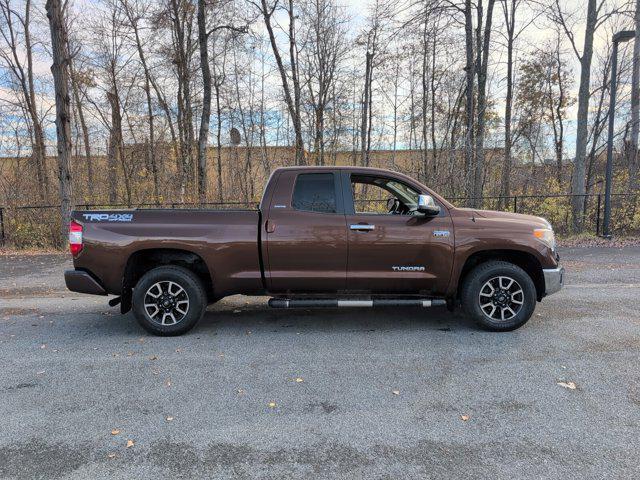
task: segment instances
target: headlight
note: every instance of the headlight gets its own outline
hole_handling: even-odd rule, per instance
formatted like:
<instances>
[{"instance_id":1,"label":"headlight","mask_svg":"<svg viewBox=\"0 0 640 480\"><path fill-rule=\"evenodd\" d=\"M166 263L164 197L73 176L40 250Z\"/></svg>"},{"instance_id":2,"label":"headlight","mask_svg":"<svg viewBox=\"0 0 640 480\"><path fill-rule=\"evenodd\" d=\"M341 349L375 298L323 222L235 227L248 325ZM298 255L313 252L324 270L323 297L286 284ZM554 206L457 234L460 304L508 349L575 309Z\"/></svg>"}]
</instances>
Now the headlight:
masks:
<instances>
[{"instance_id":1,"label":"headlight","mask_svg":"<svg viewBox=\"0 0 640 480\"><path fill-rule=\"evenodd\" d=\"M550 247L553 252L556 246L555 240L555 236L552 228L538 228L533 231L535 237L543 242Z\"/></svg>"}]
</instances>

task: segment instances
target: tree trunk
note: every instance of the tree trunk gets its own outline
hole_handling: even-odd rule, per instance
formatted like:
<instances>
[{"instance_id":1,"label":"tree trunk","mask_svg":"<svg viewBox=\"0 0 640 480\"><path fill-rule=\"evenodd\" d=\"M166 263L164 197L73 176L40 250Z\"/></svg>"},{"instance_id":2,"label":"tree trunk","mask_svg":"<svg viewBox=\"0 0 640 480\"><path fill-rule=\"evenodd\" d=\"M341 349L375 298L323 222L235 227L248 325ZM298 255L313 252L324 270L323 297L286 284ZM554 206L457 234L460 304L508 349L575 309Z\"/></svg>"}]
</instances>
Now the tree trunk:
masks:
<instances>
[{"instance_id":1,"label":"tree trunk","mask_svg":"<svg viewBox=\"0 0 640 480\"><path fill-rule=\"evenodd\" d=\"M69 56L66 27L60 0L47 0L46 5L47 16L50 28L53 63L51 69L54 79L56 111L56 120L59 190L60 194L62 224L60 242L64 245L68 232L68 225L71 219L72 185L70 166L71 148L71 103L69 93Z\"/></svg>"},{"instance_id":2,"label":"tree trunk","mask_svg":"<svg viewBox=\"0 0 640 480\"><path fill-rule=\"evenodd\" d=\"M109 135L107 155L109 202L112 205L117 203L117 165L120 160L120 155L121 151L120 146L120 117L117 97L115 93L108 91L107 97L111 110L111 123Z\"/></svg>"},{"instance_id":3,"label":"tree trunk","mask_svg":"<svg viewBox=\"0 0 640 480\"><path fill-rule=\"evenodd\" d=\"M638 140L640 125L640 0L636 0L635 14L634 18L635 26L635 35L633 53L633 66L631 92L631 128L629 146L628 152L629 152L628 160L629 178L628 185L629 191L633 192L637 187L638 155Z\"/></svg>"},{"instance_id":4,"label":"tree trunk","mask_svg":"<svg viewBox=\"0 0 640 480\"><path fill-rule=\"evenodd\" d=\"M473 197L474 159L474 92L475 64L473 56L473 33L472 4L471 0L465 0L465 41L466 63L465 69L466 73L466 102L465 111L466 117L465 146L466 193L468 197ZM467 205L473 205L473 199L467 199Z\"/></svg>"},{"instance_id":5,"label":"tree trunk","mask_svg":"<svg viewBox=\"0 0 640 480\"><path fill-rule=\"evenodd\" d=\"M261 11L268 33L270 42L279 72L288 111L293 125L295 136L295 160L297 165L305 165L304 152L304 148L302 134L302 127L300 115L300 87L299 83L295 57L295 16L293 10L293 0L289 0L289 40L292 81L294 85L294 95L292 96L287 73L277 43L271 20L274 11L267 6L266 0L261 0Z\"/></svg>"},{"instance_id":6,"label":"tree trunk","mask_svg":"<svg viewBox=\"0 0 640 480\"><path fill-rule=\"evenodd\" d=\"M292 119L294 126L295 137L296 141L295 145L296 153L296 165L303 165L306 163L304 157L304 143L302 135L301 110L301 90L299 76L297 57L296 35L295 22L296 16L293 8L294 0L289 0L289 6L288 10L289 18L289 47L291 71L291 75L294 93L294 104L295 114Z\"/></svg>"},{"instance_id":7,"label":"tree trunk","mask_svg":"<svg viewBox=\"0 0 640 480\"><path fill-rule=\"evenodd\" d=\"M483 189L484 162L485 154L484 144L485 128L486 122L485 117L487 104L486 99L486 87L489 49L492 24L492 17L495 0L488 0L487 13L482 41L481 52L478 52L479 67L477 72L478 82L477 121L476 146L476 155L473 184L473 206L478 207L482 203ZM482 26L481 22L482 18L482 7L480 2L478 7L479 11L478 18L478 43L480 46L480 34Z\"/></svg>"},{"instance_id":8,"label":"tree trunk","mask_svg":"<svg viewBox=\"0 0 640 480\"><path fill-rule=\"evenodd\" d=\"M160 204L159 179L158 168L155 150L155 137L154 118L151 94L151 87L152 81L139 33L138 19L125 2L125 10L134 33L138 55L143 69L145 83L144 88L147 106L148 126L147 162L152 174L154 186L154 200L156 204ZM172 130L171 120L169 116L168 123Z\"/></svg>"},{"instance_id":9,"label":"tree trunk","mask_svg":"<svg viewBox=\"0 0 640 480\"><path fill-rule=\"evenodd\" d=\"M437 55L436 46L437 44L435 36L432 40L430 85L431 95L430 127L431 137L432 159L432 163L431 167L433 172L434 177L439 174L439 166L438 168L439 158L438 151L436 147L436 101L435 103L436 95L436 75Z\"/></svg>"},{"instance_id":10,"label":"tree trunk","mask_svg":"<svg viewBox=\"0 0 640 480\"><path fill-rule=\"evenodd\" d=\"M197 20L198 26L198 38L203 87L203 99L201 117L198 140L198 197L201 205L205 203L207 198L207 146L210 122L212 89L211 70L210 71L208 48L208 35L206 29L206 23L205 0L198 0Z\"/></svg>"},{"instance_id":11,"label":"tree trunk","mask_svg":"<svg viewBox=\"0 0 640 480\"><path fill-rule=\"evenodd\" d=\"M371 104L370 98L371 94L371 73L373 61L373 54L368 51L366 52L365 71L365 78L362 103L361 136L361 161L363 166L369 166L368 133L370 131L369 118L370 120L369 108Z\"/></svg>"},{"instance_id":12,"label":"tree trunk","mask_svg":"<svg viewBox=\"0 0 640 480\"><path fill-rule=\"evenodd\" d=\"M585 28L583 53L580 59L580 69L581 69L579 86L576 137L576 149L572 181L572 228L574 233L580 233L583 228L583 213L585 198L585 161L588 138L588 112L590 96L590 81L594 36L598 16L596 0L588 0L586 28Z\"/></svg>"},{"instance_id":13,"label":"tree trunk","mask_svg":"<svg viewBox=\"0 0 640 480\"><path fill-rule=\"evenodd\" d=\"M220 99L221 94L220 89L220 85L216 80L215 84L216 106L217 125L216 138L216 158L217 174L218 196L218 201L222 203L224 200L222 171L222 135L221 137L222 130L222 111Z\"/></svg>"},{"instance_id":14,"label":"tree trunk","mask_svg":"<svg viewBox=\"0 0 640 480\"><path fill-rule=\"evenodd\" d=\"M512 142L511 133L513 94L513 58L515 27L516 0L511 0L511 14L509 14L509 9L508 4L505 0L503 7L507 32L507 77L504 120L505 127L504 146L504 159L501 177L500 196L500 208L505 208L507 205L507 199L510 195L510 180L512 161L511 154Z\"/></svg>"},{"instance_id":15,"label":"tree trunk","mask_svg":"<svg viewBox=\"0 0 640 480\"><path fill-rule=\"evenodd\" d=\"M73 68L73 63L69 62L69 70L71 77L71 83L74 100L75 101L78 113L78 119L81 127L85 154L85 158L87 173L87 185L89 185L88 193L90 193L94 184L93 162L91 155L91 148L89 132L85 118L78 83L77 75Z\"/></svg>"},{"instance_id":16,"label":"tree trunk","mask_svg":"<svg viewBox=\"0 0 640 480\"><path fill-rule=\"evenodd\" d=\"M562 61L561 57L560 44L558 44L556 51L556 73L558 80L558 96L555 107L554 134L554 139L556 159L556 174L559 188L562 187L563 157L564 153L564 125L563 112L565 101L565 87L562 78ZM594 147L596 142L594 138ZM603 95L605 90L603 87Z\"/></svg>"},{"instance_id":17,"label":"tree trunk","mask_svg":"<svg viewBox=\"0 0 640 480\"><path fill-rule=\"evenodd\" d=\"M25 47L27 59L27 74L26 72L28 87L23 85L27 105L33 125L34 141L32 151L36 166L36 172L38 181L41 200L47 202L50 192L48 174L46 164L46 148L43 125L37 111L36 102L36 98L33 75L34 71L33 64L33 52L30 31L31 1L27 0L25 6L24 35Z\"/></svg>"},{"instance_id":18,"label":"tree trunk","mask_svg":"<svg viewBox=\"0 0 640 480\"><path fill-rule=\"evenodd\" d=\"M423 179L424 183L428 183L429 170L428 146L428 125L427 121L428 113L428 74L429 68L428 57L428 15L427 4L425 1L424 22L422 37L422 65L421 76L422 98L421 104L422 122L422 157Z\"/></svg>"}]
</instances>

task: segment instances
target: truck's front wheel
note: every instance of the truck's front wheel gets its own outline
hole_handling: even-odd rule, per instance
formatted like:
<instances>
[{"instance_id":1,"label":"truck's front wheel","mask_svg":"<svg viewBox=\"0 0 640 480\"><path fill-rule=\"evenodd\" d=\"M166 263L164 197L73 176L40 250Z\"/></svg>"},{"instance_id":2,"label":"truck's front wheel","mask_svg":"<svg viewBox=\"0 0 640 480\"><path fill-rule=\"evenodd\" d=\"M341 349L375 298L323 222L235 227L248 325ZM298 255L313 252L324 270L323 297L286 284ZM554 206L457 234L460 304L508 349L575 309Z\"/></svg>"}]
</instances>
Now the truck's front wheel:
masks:
<instances>
[{"instance_id":1,"label":"truck's front wheel","mask_svg":"<svg viewBox=\"0 0 640 480\"><path fill-rule=\"evenodd\" d=\"M536 289L531 277L521 268L511 263L502 261L490 261L481 264L474 268L464 280L461 293L461 300L464 310L475 320L487 329L494 331L510 331L518 328L528 321L534 311L536 302Z\"/></svg>"},{"instance_id":2,"label":"truck's front wheel","mask_svg":"<svg viewBox=\"0 0 640 480\"><path fill-rule=\"evenodd\" d=\"M134 288L132 297L134 314L140 325L152 334L164 336L180 335L193 328L203 315L206 307L206 295L201 282L195 274L186 268L171 265L154 268L143 275Z\"/></svg>"}]
</instances>

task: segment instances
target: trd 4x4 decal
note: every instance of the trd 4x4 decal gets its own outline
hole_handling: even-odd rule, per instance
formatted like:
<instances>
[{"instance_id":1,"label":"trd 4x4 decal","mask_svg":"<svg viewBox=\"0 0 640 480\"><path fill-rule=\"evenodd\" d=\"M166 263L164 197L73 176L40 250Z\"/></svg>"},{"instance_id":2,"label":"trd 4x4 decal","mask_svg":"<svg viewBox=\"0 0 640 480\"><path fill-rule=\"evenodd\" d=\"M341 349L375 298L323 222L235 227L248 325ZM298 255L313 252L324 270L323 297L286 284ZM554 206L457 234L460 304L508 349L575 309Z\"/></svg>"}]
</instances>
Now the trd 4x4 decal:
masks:
<instances>
[{"instance_id":1,"label":"trd 4x4 decal","mask_svg":"<svg viewBox=\"0 0 640 480\"><path fill-rule=\"evenodd\" d=\"M122 214L116 213L117 214L97 213L86 213L82 215L85 220L99 222L131 222L133 219L133 214L129 213Z\"/></svg>"}]
</instances>

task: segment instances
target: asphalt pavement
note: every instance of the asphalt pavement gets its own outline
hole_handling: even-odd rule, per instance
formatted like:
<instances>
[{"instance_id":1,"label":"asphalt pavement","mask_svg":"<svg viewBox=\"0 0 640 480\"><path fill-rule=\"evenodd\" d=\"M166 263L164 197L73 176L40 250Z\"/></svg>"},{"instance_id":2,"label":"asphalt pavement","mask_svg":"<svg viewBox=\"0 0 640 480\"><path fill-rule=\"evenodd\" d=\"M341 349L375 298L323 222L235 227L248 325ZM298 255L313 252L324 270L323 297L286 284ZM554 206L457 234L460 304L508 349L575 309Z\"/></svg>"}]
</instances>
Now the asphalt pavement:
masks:
<instances>
[{"instance_id":1,"label":"asphalt pavement","mask_svg":"<svg viewBox=\"0 0 640 480\"><path fill-rule=\"evenodd\" d=\"M70 263L65 255L0 255L0 478L347 478L351 479L460 478L639 478L640 470L640 247L619 249L577 248L560 251L567 273L566 288L541 302L529 323L513 333L483 332L458 312L452 314L443 309L269 310L264 298L231 297L210 308L200 325L182 337L160 338L147 335L129 314L122 316L102 298L65 292L62 272Z\"/></svg>"}]
</instances>

